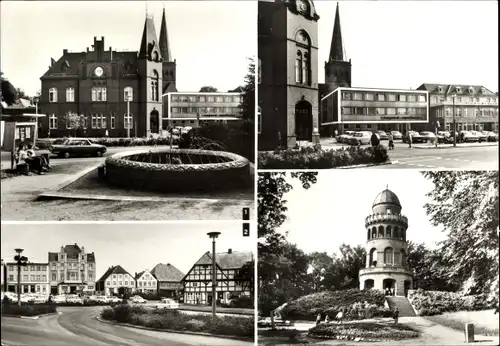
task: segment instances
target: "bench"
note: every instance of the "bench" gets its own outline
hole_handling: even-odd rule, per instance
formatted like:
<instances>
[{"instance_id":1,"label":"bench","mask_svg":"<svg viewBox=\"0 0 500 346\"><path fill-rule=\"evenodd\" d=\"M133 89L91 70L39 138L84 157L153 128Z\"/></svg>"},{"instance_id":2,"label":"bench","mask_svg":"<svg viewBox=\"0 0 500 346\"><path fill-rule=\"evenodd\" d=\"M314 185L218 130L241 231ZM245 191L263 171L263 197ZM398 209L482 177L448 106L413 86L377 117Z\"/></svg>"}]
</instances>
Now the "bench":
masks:
<instances>
[{"instance_id":1,"label":"bench","mask_svg":"<svg viewBox=\"0 0 500 346\"><path fill-rule=\"evenodd\" d=\"M25 163L20 163L16 165L15 170L18 173L28 175L30 171L29 169L29 165Z\"/></svg>"}]
</instances>

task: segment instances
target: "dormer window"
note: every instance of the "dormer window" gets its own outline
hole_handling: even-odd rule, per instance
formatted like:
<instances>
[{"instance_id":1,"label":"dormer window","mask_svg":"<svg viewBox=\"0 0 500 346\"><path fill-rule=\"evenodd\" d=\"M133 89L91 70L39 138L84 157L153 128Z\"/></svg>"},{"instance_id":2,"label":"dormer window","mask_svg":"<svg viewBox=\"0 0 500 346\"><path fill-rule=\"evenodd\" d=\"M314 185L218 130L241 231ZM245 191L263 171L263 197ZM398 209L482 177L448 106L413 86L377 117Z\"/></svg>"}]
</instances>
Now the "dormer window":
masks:
<instances>
[{"instance_id":1,"label":"dormer window","mask_svg":"<svg viewBox=\"0 0 500 346\"><path fill-rule=\"evenodd\" d=\"M471 87L469 87L469 93L472 94L474 93L474 89L471 85Z\"/></svg>"},{"instance_id":2,"label":"dormer window","mask_svg":"<svg viewBox=\"0 0 500 346\"><path fill-rule=\"evenodd\" d=\"M443 92L443 87L442 86L438 86L437 89L439 93Z\"/></svg>"},{"instance_id":3,"label":"dormer window","mask_svg":"<svg viewBox=\"0 0 500 346\"><path fill-rule=\"evenodd\" d=\"M484 88L485 87L481 88L481 93L484 94L486 93L486 89Z\"/></svg>"},{"instance_id":4,"label":"dormer window","mask_svg":"<svg viewBox=\"0 0 500 346\"><path fill-rule=\"evenodd\" d=\"M461 87L457 86L455 89L457 93L460 93L461 91Z\"/></svg>"}]
</instances>

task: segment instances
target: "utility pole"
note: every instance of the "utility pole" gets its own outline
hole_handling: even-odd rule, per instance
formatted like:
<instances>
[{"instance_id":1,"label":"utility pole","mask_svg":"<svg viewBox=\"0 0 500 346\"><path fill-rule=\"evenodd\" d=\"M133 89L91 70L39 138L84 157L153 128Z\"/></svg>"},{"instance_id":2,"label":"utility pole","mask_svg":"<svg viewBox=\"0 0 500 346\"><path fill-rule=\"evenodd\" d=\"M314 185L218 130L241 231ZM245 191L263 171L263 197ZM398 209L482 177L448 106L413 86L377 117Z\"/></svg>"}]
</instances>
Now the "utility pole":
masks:
<instances>
[{"instance_id":1,"label":"utility pole","mask_svg":"<svg viewBox=\"0 0 500 346\"><path fill-rule=\"evenodd\" d=\"M17 279L17 286L18 306L21 306L21 267L27 265L28 258L24 256L20 256L24 250L20 248L18 248L14 250L17 254L14 258L14 259L17 263L18 278Z\"/></svg>"},{"instance_id":2,"label":"utility pole","mask_svg":"<svg viewBox=\"0 0 500 346\"><path fill-rule=\"evenodd\" d=\"M221 233L219 232L210 232L206 234L212 239L212 315L215 320L216 314L216 290L217 284L216 277L216 240Z\"/></svg>"}]
</instances>

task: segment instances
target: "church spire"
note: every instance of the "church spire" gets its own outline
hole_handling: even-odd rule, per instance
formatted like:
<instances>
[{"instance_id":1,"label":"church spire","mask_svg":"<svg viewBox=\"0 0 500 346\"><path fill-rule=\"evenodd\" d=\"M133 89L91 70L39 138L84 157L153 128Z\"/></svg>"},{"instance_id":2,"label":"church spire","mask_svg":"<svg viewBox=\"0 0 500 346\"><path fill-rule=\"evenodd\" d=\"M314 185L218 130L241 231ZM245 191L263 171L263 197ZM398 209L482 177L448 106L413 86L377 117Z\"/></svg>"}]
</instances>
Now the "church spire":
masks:
<instances>
[{"instance_id":1,"label":"church spire","mask_svg":"<svg viewBox=\"0 0 500 346\"><path fill-rule=\"evenodd\" d=\"M340 23L339 6L338 1L337 3L336 12L335 17L334 26L330 50L329 61L345 61L344 56L341 29Z\"/></svg>"},{"instance_id":2,"label":"church spire","mask_svg":"<svg viewBox=\"0 0 500 346\"><path fill-rule=\"evenodd\" d=\"M159 44L161 54L165 62L166 61L173 61L171 52L169 42L167 31L166 18L165 7L163 7L163 12L160 31Z\"/></svg>"},{"instance_id":3,"label":"church spire","mask_svg":"<svg viewBox=\"0 0 500 346\"><path fill-rule=\"evenodd\" d=\"M158 42L153 18L149 16L146 16L143 32L139 53L139 58L149 57L153 48L158 47Z\"/></svg>"}]
</instances>

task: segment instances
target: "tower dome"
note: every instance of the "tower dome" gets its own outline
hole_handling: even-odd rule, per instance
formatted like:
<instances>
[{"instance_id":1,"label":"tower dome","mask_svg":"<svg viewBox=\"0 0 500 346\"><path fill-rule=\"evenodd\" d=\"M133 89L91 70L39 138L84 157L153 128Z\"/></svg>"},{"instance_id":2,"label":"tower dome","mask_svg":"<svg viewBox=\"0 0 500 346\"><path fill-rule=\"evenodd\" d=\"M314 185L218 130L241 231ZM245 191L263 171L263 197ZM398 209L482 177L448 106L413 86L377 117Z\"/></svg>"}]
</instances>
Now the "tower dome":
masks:
<instances>
[{"instance_id":1,"label":"tower dome","mask_svg":"<svg viewBox=\"0 0 500 346\"><path fill-rule=\"evenodd\" d=\"M399 199L396 194L387 188L379 193L376 197L373 203L372 207L373 213L383 213L390 212L398 214L401 212L402 207Z\"/></svg>"}]
</instances>

